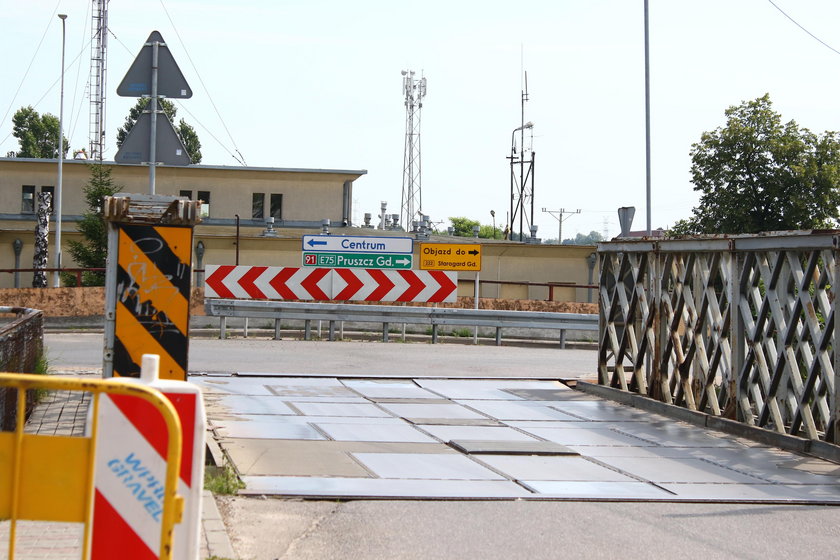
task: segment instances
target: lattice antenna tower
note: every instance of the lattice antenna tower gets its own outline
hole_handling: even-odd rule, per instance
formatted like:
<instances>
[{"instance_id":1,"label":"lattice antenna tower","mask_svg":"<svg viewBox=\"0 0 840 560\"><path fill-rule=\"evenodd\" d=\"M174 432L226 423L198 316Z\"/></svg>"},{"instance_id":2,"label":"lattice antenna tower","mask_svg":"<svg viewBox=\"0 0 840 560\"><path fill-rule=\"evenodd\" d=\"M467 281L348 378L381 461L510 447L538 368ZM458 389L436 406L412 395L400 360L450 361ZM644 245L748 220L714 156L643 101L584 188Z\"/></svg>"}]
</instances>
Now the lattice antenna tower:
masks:
<instances>
[{"instance_id":1,"label":"lattice antenna tower","mask_svg":"<svg viewBox=\"0 0 840 560\"><path fill-rule=\"evenodd\" d=\"M105 144L106 81L107 58L108 7L109 0L92 0L93 5L91 27L90 83L90 107L89 136L90 150L89 159L99 161L103 160Z\"/></svg>"},{"instance_id":2,"label":"lattice antenna tower","mask_svg":"<svg viewBox=\"0 0 840 560\"><path fill-rule=\"evenodd\" d=\"M524 87L521 91L521 125L513 130L511 140L511 154L508 158L510 162L510 185L511 191L510 222L509 227L512 235L518 229L519 241L525 241L524 233L530 233L531 224L534 224L534 169L535 153L533 149L533 131L534 123L530 121L525 122L524 112L525 104L529 99L527 74L527 70L524 74ZM527 145L525 130L529 132Z\"/></svg>"},{"instance_id":3,"label":"lattice antenna tower","mask_svg":"<svg viewBox=\"0 0 840 560\"><path fill-rule=\"evenodd\" d=\"M416 231L415 225L420 220L418 215L422 215L421 171L421 153L420 132L422 101L426 94L426 77L415 79L415 71L403 70L401 73L403 77L403 90L405 98L406 116L404 162L400 219L403 227L407 231Z\"/></svg>"}]
</instances>

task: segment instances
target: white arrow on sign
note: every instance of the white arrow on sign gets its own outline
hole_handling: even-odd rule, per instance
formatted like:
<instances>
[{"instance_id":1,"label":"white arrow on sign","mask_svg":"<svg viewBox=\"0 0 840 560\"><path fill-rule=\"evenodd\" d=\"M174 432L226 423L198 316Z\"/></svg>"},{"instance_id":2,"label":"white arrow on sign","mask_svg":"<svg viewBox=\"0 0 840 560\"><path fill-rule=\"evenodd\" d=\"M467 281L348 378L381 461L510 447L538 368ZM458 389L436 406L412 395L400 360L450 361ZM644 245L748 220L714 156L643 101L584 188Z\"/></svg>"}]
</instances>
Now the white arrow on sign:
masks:
<instances>
[{"instance_id":1,"label":"white arrow on sign","mask_svg":"<svg viewBox=\"0 0 840 560\"><path fill-rule=\"evenodd\" d=\"M413 254L413 238L407 237L385 237L351 236L311 235L303 235L302 240L302 250L310 252L334 252L408 254Z\"/></svg>"}]
</instances>

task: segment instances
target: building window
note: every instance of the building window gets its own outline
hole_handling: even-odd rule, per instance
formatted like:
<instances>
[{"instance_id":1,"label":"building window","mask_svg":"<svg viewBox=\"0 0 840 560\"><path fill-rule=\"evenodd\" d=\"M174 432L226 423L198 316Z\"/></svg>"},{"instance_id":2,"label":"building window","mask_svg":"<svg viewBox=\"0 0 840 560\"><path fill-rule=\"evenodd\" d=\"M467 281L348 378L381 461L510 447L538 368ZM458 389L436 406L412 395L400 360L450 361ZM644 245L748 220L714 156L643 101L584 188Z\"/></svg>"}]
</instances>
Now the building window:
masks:
<instances>
[{"instance_id":1,"label":"building window","mask_svg":"<svg viewBox=\"0 0 840 560\"><path fill-rule=\"evenodd\" d=\"M51 195L49 213L53 215L55 208L56 204L55 195L55 190L54 186L42 186L40 190L42 194L44 193L48 193Z\"/></svg>"},{"instance_id":2,"label":"building window","mask_svg":"<svg viewBox=\"0 0 840 560\"><path fill-rule=\"evenodd\" d=\"M179 192L179 196L182 197L192 200L192 191L190 190L180 190Z\"/></svg>"},{"instance_id":3,"label":"building window","mask_svg":"<svg viewBox=\"0 0 840 560\"><path fill-rule=\"evenodd\" d=\"M22 198L21 213L35 213L35 185L22 185Z\"/></svg>"},{"instance_id":4,"label":"building window","mask_svg":"<svg viewBox=\"0 0 840 560\"><path fill-rule=\"evenodd\" d=\"M263 220L265 216L264 212L265 200L265 193L252 193L252 218L255 219Z\"/></svg>"},{"instance_id":5,"label":"building window","mask_svg":"<svg viewBox=\"0 0 840 560\"><path fill-rule=\"evenodd\" d=\"M204 218L209 217L210 209L210 191L197 191L197 200L201 201L200 217Z\"/></svg>"},{"instance_id":6,"label":"building window","mask_svg":"<svg viewBox=\"0 0 840 560\"><path fill-rule=\"evenodd\" d=\"M282 194L272 193L270 196L270 216L275 218L276 222L282 220L282 204L283 196Z\"/></svg>"}]
</instances>

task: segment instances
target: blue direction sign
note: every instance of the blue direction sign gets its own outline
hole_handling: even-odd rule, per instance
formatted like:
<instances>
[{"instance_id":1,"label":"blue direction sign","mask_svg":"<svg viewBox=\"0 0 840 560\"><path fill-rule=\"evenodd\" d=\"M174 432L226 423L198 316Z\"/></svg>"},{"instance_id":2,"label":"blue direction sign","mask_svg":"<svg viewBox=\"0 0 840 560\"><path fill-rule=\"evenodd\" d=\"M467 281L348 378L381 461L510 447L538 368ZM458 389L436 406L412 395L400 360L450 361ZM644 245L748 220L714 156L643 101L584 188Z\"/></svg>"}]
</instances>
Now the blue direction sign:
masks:
<instances>
[{"instance_id":1,"label":"blue direction sign","mask_svg":"<svg viewBox=\"0 0 840 560\"><path fill-rule=\"evenodd\" d=\"M378 254L413 254L413 238L407 237L387 237L353 236L309 235L303 235L302 240L302 249L306 252L353 253Z\"/></svg>"}]
</instances>

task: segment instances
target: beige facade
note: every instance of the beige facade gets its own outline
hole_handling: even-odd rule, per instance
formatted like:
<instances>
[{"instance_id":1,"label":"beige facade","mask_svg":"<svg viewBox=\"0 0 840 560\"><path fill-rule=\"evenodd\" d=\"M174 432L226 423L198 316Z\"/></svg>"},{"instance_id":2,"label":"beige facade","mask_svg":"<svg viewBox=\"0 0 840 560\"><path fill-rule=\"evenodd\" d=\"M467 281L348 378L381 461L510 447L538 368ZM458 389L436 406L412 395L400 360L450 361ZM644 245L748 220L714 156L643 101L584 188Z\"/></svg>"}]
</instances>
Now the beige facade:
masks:
<instances>
[{"instance_id":1,"label":"beige facade","mask_svg":"<svg viewBox=\"0 0 840 560\"><path fill-rule=\"evenodd\" d=\"M339 224L352 216L352 183L367 172L363 170L327 170L205 166L160 166L156 172L156 194L179 196L185 191L196 201L200 192L209 195L208 223L223 223L238 214L242 220L262 223L265 218L271 216L272 197L280 203L279 214L274 217L278 224L317 226L324 218ZM0 218L4 221L31 220L34 227L34 204L29 192L37 194L45 190L53 191L57 178L57 160L0 158ZM91 176L85 161L69 160L63 164L63 191L62 202L64 219L71 223L86 210L82 189ZM149 174L147 166L109 163L115 183L126 193L149 194ZM263 196L262 217L253 217L255 194Z\"/></svg>"},{"instance_id":2,"label":"beige facade","mask_svg":"<svg viewBox=\"0 0 840 560\"><path fill-rule=\"evenodd\" d=\"M482 266L479 276L480 297L588 302L590 296L597 301L597 290L564 286L547 287L547 283L587 285L590 279L590 257L596 251L594 246L547 245L529 244L508 241L444 236L432 236L429 240L414 242L414 264L418 269L420 243L481 243ZM241 230L239 264L266 266L301 266L302 254L301 235L312 234L312 230L278 229L279 238L263 237L261 228L246 228ZM200 224L195 230L195 246L201 240L205 251L201 264L236 264L236 239L235 228L211 228ZM331 228L331 234L348 235L406 236L406 233L349 227L345 228ZM473 296L476 273L460 271L458 296ZM592 277L597 284L597 271L593 269ZM199 264L194 254L194 266Z\"/></svg>"},{"instance_id":3,"label":"beige facade","mask_svg":"<svg viewBox=\"0 0 840 560\"><path fill-rule=\"evenodd\" d=\"M194 230L194 250L201 243L205 253L200 260L194 251L193 268L200 268L207 264L235 264L239 246L239 263L245 265L280 266L301 266L301 235L320 232L321 220L329 218L331 234L338 235L406 236L411 234L341 225L350 218L353 182L367 172L359 171L246 168L237 167L190 166L186 167L160 167L157 172L156 193L176 196L187 190L192 199L199 199L199 190L210 194L209 214ZM459 243L481 243L483 258L479 281L481 297L587 302L591 298L597 299L597 291L583 288L538 285L550 283L589 284L590 274L598 275L590 266L595 247L528 244L506 241L440 236L433 236L428 242ZM32 268L35 217L24 198L24 186L33 186L36 194L46 187L55 186L57 161L0 158L0 269ZM62 240L80 239L75 222L86 209L82 189L90 175L85 162L67 161L64 166L64 181ZM113 169L112 176L123 192L148 194L148 167L108 163ZM266 236L265 218L271 216L271 194L282 195L281 215L275 222L276 237ZM458 296L474 295L475 272L460 272ZM265 194L261 218L252 218L254 195ZM0 272L0 288L14 287L14 274ZM19 273L18 282L21 287L31 286L32 273ZM17 238L23 243L17 262L13 243ZM416 242L414 262L418 267L420 242ZM74 266L64 248L64 267ZM237 213L241 217L238 240L234 217Z\"/></svg>"}]
</instances>

